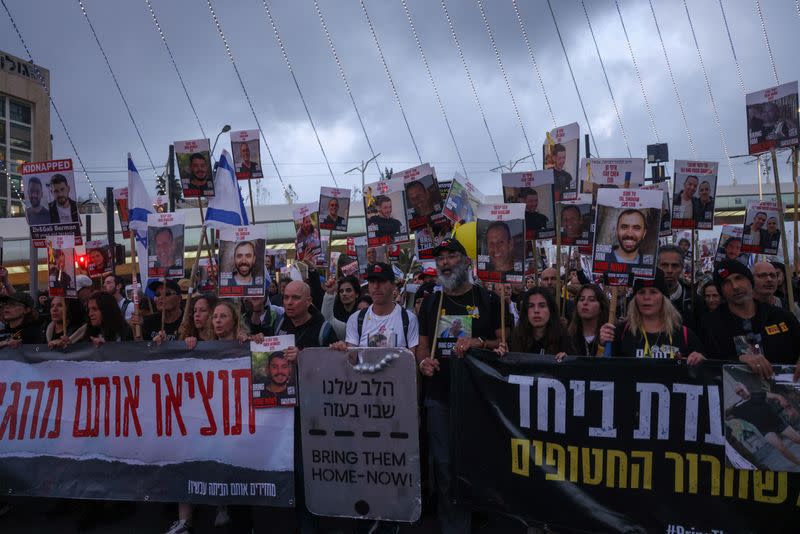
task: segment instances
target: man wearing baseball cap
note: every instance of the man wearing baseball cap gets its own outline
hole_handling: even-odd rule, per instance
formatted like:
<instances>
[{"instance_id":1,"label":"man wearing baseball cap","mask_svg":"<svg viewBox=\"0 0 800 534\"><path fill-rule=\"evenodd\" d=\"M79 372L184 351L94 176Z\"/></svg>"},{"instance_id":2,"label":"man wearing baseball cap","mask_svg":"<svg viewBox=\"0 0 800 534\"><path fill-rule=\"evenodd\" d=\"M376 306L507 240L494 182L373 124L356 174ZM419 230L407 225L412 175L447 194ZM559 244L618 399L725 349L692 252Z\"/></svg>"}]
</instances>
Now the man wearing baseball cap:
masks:
<instances>
[{"instance_id":1,"label":"man wearing baseball cap","mask_svg":"<svg viewBox=\"0 0 800 534\"><path fill-rule=\"evenodd\" d=\"M754 279L750 270L738 261L726 259L717 264L714 271L714 282L725 301L713 312L704 317L702 329L705 335L705 343L710 358L729 360L737 360L748 365L753 372L764 378L769 378L773 374L771 364L796 364L800 355L800 325L794 315L780 308L756 301L753 295ZM795 371L795 381L800 377L800 372Z\"/></svg>"},{"instance_id":2,"label":"man wearing baseball cap","mask_svg":"<svg viewBox=\"0 0 800 534\"><path fill-rule=\"evenodd\" d=\"M16 292L0 297L0 301L3 305L2 310L2 319L6 326L0 332L0 349L6 347L16 348L21 344L33 344L45 342L32 297L27 292Z\"/></svg>"},{"instance_id":3,"label":"man wearing baseball cap","mask_svg":"<svg viewBox=\"0 0 800 534\"><path fill-rule=\"evenodd\" d=\"M421 305L419 313L419 344L416 355L420 370L426 381L424 405L427 413L427 429L436 478L438 501L438 516L441 533L470 532L471 524L470 511L461 504L454 504L452 498L453 485L450 452L450 439L449 398L450 394L449 361L450 357L462 357L470 349L496 349L502 336L500 315L501 303L498 295L472 283L470 276L470 260L462 244L452 238L446 238L433 251L441 289L428 296ZM445 338L445 330L455 319L459 319L467 335L457 338ZM434 340L437 345L433 355Z\"/></svg>"},{"instance_id":4,"label":"man wearing baseball cap","mask_svg":"<svg viewBox=\"0 0 800 534\"><path fill-rule=\"evenodd\" d=\"M418 323L416 317L401 306L395 303L393 297L396 286L396 279L392 267L386 263L378 262L368 266L366 276L369 294L373 302L370 306L350 315L346 329L346 340L335 343L331 347L343 350L352 347L405 347L414 351L419 343Z\"/></svg>"}]
</instances>

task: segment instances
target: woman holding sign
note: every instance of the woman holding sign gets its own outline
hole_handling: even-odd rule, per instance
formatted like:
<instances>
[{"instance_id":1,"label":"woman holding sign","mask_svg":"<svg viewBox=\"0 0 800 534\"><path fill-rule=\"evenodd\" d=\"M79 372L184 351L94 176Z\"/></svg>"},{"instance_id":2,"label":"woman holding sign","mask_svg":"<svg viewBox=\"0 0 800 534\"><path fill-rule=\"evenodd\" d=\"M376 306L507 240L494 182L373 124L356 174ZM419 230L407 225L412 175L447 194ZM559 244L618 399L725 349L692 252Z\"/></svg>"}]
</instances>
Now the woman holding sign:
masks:
<instances>
[{"instance_id":1,"label":"woman holding sign","mask_svg":"<svg viewBox=\"0 0 800 534\"><path fill-rule=\"evenodd\" d=\"M97 291L91 295L88 301L88 313L89 323L83 341L90 341L98 347L106 342L121 341L133 341L132 331L124 319L115 298L111 295L102 291Z\"/></svg>"},{"instance_id":2,"label":"woman holding sign","mask_svg":"<svg viewBox=\"0 0 800 534\"><path fill-rule=\"evenodd\" d=\"M178 331L179 339L183 339L191 350L196 346L198 341L206 341L215 339L211 323L211 317L213 309L218 301L213 294L202 294L193 298L188 302L186 311L185 318Z\"/></svg>"},{"instance_id":3,"label":"woman holding sign","mask_svg":"<svg viewBox=\"0 0 800 534\"><path fill-rule=\"evenodd\" d=\"M614 357L626 357L672 359L686 360L689 365L696 365L705 360L702 344L695 333L682 324L681 316L669 299L663 271L656 269L655 279L636 279L633 286L634 295L628 310L626 319L623 323L616 325L610 323L603 325L600 331L600 340L603 344L613 342L612 353Z\"/></svg>"}]
</instances>

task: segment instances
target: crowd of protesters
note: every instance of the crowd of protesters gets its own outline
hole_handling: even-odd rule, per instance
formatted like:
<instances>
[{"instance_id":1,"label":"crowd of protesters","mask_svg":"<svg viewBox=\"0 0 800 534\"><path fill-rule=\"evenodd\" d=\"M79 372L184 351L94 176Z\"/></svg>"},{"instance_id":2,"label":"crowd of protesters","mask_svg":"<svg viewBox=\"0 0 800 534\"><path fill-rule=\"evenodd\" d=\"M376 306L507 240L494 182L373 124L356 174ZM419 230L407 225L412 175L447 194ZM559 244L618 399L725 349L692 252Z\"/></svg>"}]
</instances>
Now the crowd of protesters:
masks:
<instances>
[{"instance_id":1,"label":"crowd of protesters","mask_svg":"<svg viewBox=\"0 0 800 534\"><path fill-rule=\"evenodd\" d=\"M579 269L569 268L562 275L552 266L516 285L507 284L500 290L473 278L473 265L463 246L456 239L446 239L434 249L435 267L419 268L405 286L388 263L371 263L362 278L351 276L322 280L311 265L307 279L272 281L264 297L225 299L199 292L187 297L189 281L156 281L135 298L127 292L126 280L114 275L80 282L79 299L49 298L45 292L34 296L11 287L5 269L0 270L0 348L43 343L59 351L80 343L100 344L121 341L180 341L193 350L199 343L212 340L259 341L268 336L294 334L295 345L284 351L288 361L294 364L304 347L330 347L341 350L367 346L407 347L414 353L422 380L423 448L430 455L437 507L436 514L443 533L470 532L474 512L452 502L449 357L463 357L470 349L482 349L501 357L510 352L553 356L559 362L573 356L594 357L602 356L668 359L694 366L710 359L742 362L760 377L770 378L773 364L796 364L800 355L800 331L796 303L790 302L782 264L759 261L750 268L736 260L718 262L711 274L692 283L684 268L684 249L669 244L660 248L654 280L638 280L616 295L616 314L611 318L610 291ZM304 505L301 456L297 448L295 468L298 524L301 532L315 532L319 526ZM191 532L192 506L180 503L177 519L168 533ZM357 525L357 532L397 532L397 526L381 522ZM218 526L229 522L235 514L220 506L216 519ZM446 334L440 327L441 317L454 317ZM460 331L463 316L471 319L469 331ZM437 344L436 339L449 336L454 342ZM748 341L744 349L734 342L737 337ZM296 424L296 447L300 446L299 428Z\"/></svg>"}]
</instances>

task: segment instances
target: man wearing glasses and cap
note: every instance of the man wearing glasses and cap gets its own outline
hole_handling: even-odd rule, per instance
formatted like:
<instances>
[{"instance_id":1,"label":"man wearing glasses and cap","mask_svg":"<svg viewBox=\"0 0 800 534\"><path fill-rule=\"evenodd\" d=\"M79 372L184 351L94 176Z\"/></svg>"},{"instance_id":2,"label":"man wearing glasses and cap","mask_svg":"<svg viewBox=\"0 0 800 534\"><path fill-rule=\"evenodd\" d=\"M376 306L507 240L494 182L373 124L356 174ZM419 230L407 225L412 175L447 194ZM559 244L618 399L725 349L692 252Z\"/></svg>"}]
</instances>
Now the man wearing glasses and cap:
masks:
<instances>
[{"instance_id":1,"label":"man wearing glasses and cap","mask_svg":"<svg viewBox=\"0 0 800 534\"><path fill-rule=\"evenodd\" d=\"M773 375L772 364L795 365L800 357L800 324L794 315L780 308L756 301L753 294L754 279L750 270L737 261L726 259L719 263L714 270L714 281L725 301L713 312L704 317L702 330L705 334L704 342L709 357L716 359L737 360L748 365L754 373L766 379ZM795 372L795 381L800 377L800 364Z\"/></svg>"}]
</instances>

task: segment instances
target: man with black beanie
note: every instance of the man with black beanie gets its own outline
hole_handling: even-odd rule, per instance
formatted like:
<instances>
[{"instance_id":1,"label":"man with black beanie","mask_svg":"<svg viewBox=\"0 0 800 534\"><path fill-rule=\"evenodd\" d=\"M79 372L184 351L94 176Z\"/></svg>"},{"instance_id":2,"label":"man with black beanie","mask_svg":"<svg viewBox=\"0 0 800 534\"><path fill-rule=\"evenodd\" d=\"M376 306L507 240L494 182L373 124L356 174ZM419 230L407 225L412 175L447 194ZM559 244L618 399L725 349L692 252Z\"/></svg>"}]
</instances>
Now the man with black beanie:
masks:
<instances>
[{"instance_id":1,"label":"man with black beanie","mask_svg":"<svg viewBox=\"0 0 800 534\"><path fill-rule=\"evenodd\" d=\"M750 270L738 261L726 259L716 265L714 272L714 282L725 301L713 312L704 317L703 323L704 343L710 357L716 359L737 360L748 365L753 372L764 378L772 376L771 364L796 364L800 355L800 324L794 315L780 308L756 301L753 296L754 279ZM799 378L796 371L795 379Z\"/></svg>"}]
</instances>

